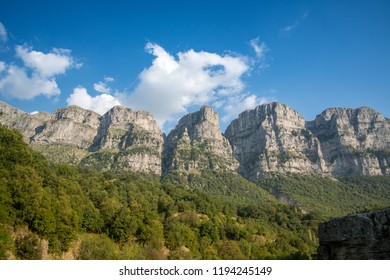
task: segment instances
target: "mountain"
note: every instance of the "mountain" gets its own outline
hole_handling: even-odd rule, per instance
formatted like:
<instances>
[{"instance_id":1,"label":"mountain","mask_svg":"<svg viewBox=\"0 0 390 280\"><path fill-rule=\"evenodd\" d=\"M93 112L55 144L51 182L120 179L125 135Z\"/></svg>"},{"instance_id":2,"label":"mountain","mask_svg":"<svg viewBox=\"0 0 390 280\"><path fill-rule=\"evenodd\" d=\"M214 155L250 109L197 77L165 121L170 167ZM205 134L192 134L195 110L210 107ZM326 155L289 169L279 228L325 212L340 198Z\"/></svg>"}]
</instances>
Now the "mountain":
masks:
<instances>
[{"instance_id":1,"label":"mountain","mask_svg":"<svg viewBox=\"0 0 390 280\"><path fill-rule=\"evenodd\" d=\"M283 173L306 173L328 174L328 169L323 159L320 142L310 131L306 129L306 123L303 117L296 111L278 102L259 106L252 110L248 110L240 114L238 118L231 123L227 128L225 134L233 147L235 157L239 160L240 165L237 171L246 178L253 180L263 177L268 173L272 172Z\"/></svg>"},{"instance_id":2,"label":"mountain","mask_svg":"<svg viewBox=\"0 0 390 280\"><path fill-rule=\"evenodd\" d=\"M169 134L167 138L165 151L164 164L164 173L172 170L176 170L190 172L194 172L207 169L216 170L227 170L234 171L238 166L238 162L233 156L231 147L227 139L223 136L219 127L219 119L217 113L210 107L204 106L197 112L188 114L179 120L178 125Z\"/></svg>"},{"instance_id":3,"label":"mountain","mask_svg":"<svg viewBox=\"0 0 390 280\"><path fill-rule=\"evenodd\" d=\"M205 106L198 111L184 116L166 137L150 113L120 106L116 106L102 116L92 111L73 106L57 110L53 115L42 113L30 115L0 101L0 123L20 131L29 145L40 151L49 159L55 162L65 162L91 167L98 170L127 171L138 171L162 175L172 172L188 175L199 174L205 170L238 173L248 180L254 181L272 174L311 174L338 177L357 175L390 175L390 137L390 120L372 109L365 107L356 109L338 108L327 109L316 117L314 121L306 121L299 112L281 103L265 104L243 112L227 128L225 133L221 133L217 114L211 107Z\"/></svg>"}]
</instances>

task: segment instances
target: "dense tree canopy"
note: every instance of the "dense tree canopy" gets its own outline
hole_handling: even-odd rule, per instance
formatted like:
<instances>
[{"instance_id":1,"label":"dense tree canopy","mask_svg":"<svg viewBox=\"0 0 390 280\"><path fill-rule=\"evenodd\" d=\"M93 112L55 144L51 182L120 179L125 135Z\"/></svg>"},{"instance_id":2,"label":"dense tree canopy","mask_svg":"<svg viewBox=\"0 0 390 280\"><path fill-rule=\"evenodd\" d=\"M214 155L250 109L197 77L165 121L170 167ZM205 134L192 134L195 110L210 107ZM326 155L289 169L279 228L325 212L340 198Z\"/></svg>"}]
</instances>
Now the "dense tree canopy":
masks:
<instances>
[{"instance_id":1,"label":"dense tree canopy","mask_svg":"<svg viewBox=\"0 0 390 280\"><path fill-rule=\"evenodd\" d=\"M345 178L335 182L328 179L293 176L285 177L276 177L253 184L235 174L206 171L198 175L185 176L175 173L170 173L162 179L153 175L128 173L104 173L69 165L56 165L48 163L45 158L28 147L17 132L0 126L0 258L39 259L44 256L44 244L48 244L48 251L51 258L60 258L68 250L77 250L75 256L80 259L275 259L310 258L315 252L317 244L316 232L320 219L368 207L385 206L381 195L389 193L389 178ZM289 196L297 203L286 203L275 198L275 192ZM317 200L310 200L318 195ZM336 201L344 201L342 205Z\"/></svg>"}]
</instances>

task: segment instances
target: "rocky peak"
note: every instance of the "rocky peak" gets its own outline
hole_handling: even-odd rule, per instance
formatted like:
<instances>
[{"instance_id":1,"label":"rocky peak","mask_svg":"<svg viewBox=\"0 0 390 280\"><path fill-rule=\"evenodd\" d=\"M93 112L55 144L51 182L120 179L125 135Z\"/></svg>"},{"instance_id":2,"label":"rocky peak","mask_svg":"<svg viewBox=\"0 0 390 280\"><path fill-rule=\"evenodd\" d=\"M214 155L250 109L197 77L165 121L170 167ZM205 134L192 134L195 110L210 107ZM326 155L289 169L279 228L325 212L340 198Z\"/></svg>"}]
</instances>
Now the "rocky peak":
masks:
<instances>
[{"instance_id":1,"label":"rocky peak","mask_svg":"<svg viewBox=\"0 0 390 280\"><path fill-rule=\"evenodd\" d=\"M162 132L153 116L149 113L144 111L135 111L129 108L121 106L115 106L102 116L99 127L93 141L93 145L89 147L90 154L81 161L83 165L92 167L97 166L103 170L123 170L149 172L157 174L161 174L161 155L164 141Z\"/></svg>"},{"instance_id":2,"label":"rocky peak","mask_svg":"<svg viewBox=\"0 0 390 280\"><path fill-rule=\"evenodd\" d=\"M192 113L185 116L180 119L176 128L176 133L182 134L186 130L191 140L200 139L210 139L221 138L222 136L219 126L219 120L218 115L211 107L207 106L203 106L199 111Z\"/></svg>"},{"instance_id":3,"label":"rocky peak","mask_svg":"<svg viewBox=\"0 0 390 280\"><path fill-rule=\"evenodd\" d=\"M219 125L219 120L218 115L210 106L203 106L199 111L186 115L180 119L176 128L171 131L167 138L165 157L166 162L165 167L166 171L173 170L200 170L209 168L212 169L223 169L234 170L237 166L237 162L232 156L232 151L229 143L226 138L222 135Z\"/></svg>"},{"instance_id":4,"label":"rocky peak","mask_svg":"<svg viewBox=\"0 0 390 280\"><path fill-rule=\"evenodd\" d=\"M304 173L312 173L327 172L319 146L319 142L305 126L305 120L298 112L287 106L277 102L261 105L252 110L248 110L240 114L238 118L231 123L226 130L225 135L229 140L233 147L234 156L240 163L239 172L245 177L251 180L255 180L270 172L289 173L287 172Z\"/></svg>"},{"instance_id":5,"label":"rocky peak","mask_svg":"<svg viewBox=\"0 0 390 280\"><path fill-rule=\"evenodd\" d=\"M68 144L81 149L87 149L92 143L100 122L100 115L92 111L83 109L77 106L70 106L65 108L59 109L47 120L40 126L36 127L35 131L36 131L35 135L31 138L30 145L44 145L56 143Z\"/></svg>"},{"instance_id":6,"label":"rocky peak","mask_svg":"<svg viewBox=\"0 0 390 280\"><path fill-rule=\"evenodd\" d=\"M375 175L390 174L389 166L390 158L390 140L388 136L390 132L390 121L374 110L367 107L362 107L357 109L339 108L332 108L326 110L316 117L315 121L307 122L307 126L318 139L321 143L321 149L333 175L338 176L343 176L352 174L359 175Z\"/></svg>"},{"instance_id":7,"label":"rocky peak","mask_svg":"<svg viewBox=\"0 0 390 280\"><path fill-rule=\"evenodd\" d=\"M0 123L10 128L18 129L22 134L26 142L30 144L30 140L36 133L36 128L42 126L46 121L50 119L51 115L47 113L29 114L24 112L5 103L0 101Z\"/></svg>"},{"instance_id":8,"label":"rocky peak","mask_svg":"<svg viewBox=\"0 0 390 280\"><path fill-rule=\"evenodd\" d=\"M63 108L56 110L52 118L52 119L56 121L65 120L70 120L74 122L89 126L93 128L97 129L99 125L101 116L97 113L93 111L84 109L80 107L73 105L72 105L65 108Z\"/></svg>"},{"instance_id":9,"label":"rocky peak","mask_svg":"<svg viewBox=\"0 0 390 280\"><path fill-rule=\"evenodd\" d=\"M165 137L151 114L143 111L137 111L121 106L116 106L102 116L92 111L73 106L57 110L52 116L48 113L28 114L0 101L0 123L8 127L17 129L23 134L25 141L54 161L80 163L105 170L126 170L152 172L157 174L174 170L183 170L187 172L198 172L205 169L237 171L247 179L254 180L273 172L330 175L334 176L365 175L390 175L390 121L377 112L367 107L355 109L339 108L330 108L318 115L314 121L306 121L298 112L287 106L277 102L261 105L252 110L243 111L228 127L224 136L220 131L218 115L211 107L204 106L198 111L187 115L180 119L176 127Z\"/></svg>"},{"instance_id":10,"label":"rocky peak","mask_svg":"<svg viewBox=\"0 0 390 280\"><path fill-rule=\"evenodd\" d=\"M135 144L144 145L152 145L161 153L163 142L163 134L156 121L150 113L143 111L134 111L129 108L121 106L115 106L104 115L100 124L98 132L95 138L92 150L111 149L124 149Z\"/></svg>"}]
</instances>

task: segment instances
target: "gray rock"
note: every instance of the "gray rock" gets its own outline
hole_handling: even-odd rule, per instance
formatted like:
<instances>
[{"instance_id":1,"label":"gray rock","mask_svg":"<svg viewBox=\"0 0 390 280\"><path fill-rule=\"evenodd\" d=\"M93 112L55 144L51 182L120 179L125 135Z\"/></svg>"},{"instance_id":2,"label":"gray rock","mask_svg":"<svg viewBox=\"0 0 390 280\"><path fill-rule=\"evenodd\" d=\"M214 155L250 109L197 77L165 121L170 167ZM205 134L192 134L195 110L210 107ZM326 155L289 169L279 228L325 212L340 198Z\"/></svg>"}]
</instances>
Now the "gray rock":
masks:
<instances>
[{"instance_id":1,"label":"gray rock","mask_svg":"<svg viewBox=\"0 0 390 280\"><path fill-rule=\"evenodd\" d=\"M386 209L381 211L344 217L336 218L327 222L320 224L319 229L319 240L320 244L317 251L317 258L322 260L331 259L335 259L339 260L346 259L372 259L376 260L383 259L390 259L390 209Z\"/></svg>"},{"instance_id":2,"label":"gray rock","mask_svg":"<svg viewBox=\"0 0 390 280\"><path fill-rule=\"evenodd\" d=\"M228 141L222 134L219 127L219 120L218 115L210 106L204 106L198 111L187 115L181 118L176 128L171 131L167 138L164 159L164 173L173 170L179 170L191 172L207 169L218 170L228 170L233 171L238 167L238 163L232 155L232 150Z\"/></svg>"},{"instance_id":3,"label":"gray rock","mask_svg":"<svg viewBox=\"0 0 390 280\"><path fill-rule=\"evenodd\" d=\"M248 110L240 114L238 118L231 123L227 128L225 134L232 146L234 155L240 164L239 169L239 173L249 180L255 180L271 172L283 173L320 174L328 174L328 170L323 158L319 141L310 131L306 129L306 123L302 116L296 111L283 104L274 102L276 103L261 105L252 110Z\"/></svg>"},{"instance_id":4,"label":"gray rock","mask_svg":"<svg viewBox=\"0 0 390 280\"><path fill-rule=\"evenodd\" d=\"M104 169L113 170L125 170L149 172L161 175L161 155L164 141L162 132L154 118L150 113L143 111L134 111L129 108L121 106L115 106L103 116L93 144L89 150L92 152L98 152L98 154L91 154L82 163L86 165L91 165L96 159L96 157L104 158L105 162ZM105 152L106 156L100 156ZM108 157L107 154L113 155Z\"/></svg>"},{"instance_id":5,"label":"gray rock","mask_svg":"<svg viewBox=\"0 0 390 280\"><path fill-rule=\"evenodd\" d=\"M357 109L335 108L328 109L316 117L314 121L306 123L308 127L319 140L321 144L321 149L330 171L332 175L336 176L359 175L390 175L389 165L390 161L390 139L388 136L390 132L390 120L385 118L377 112L367 107L363 107Z\"/></svg>"},{"instance_id":6,"label":"gray rock","mask_svg":"<svg viewBox=\"0 0 390 280\"><path fill-rule=\"evenodd\" d=\"M92 111L73 106L57 110L53 116L47 113L28 114L0 101L0 123L20 131L26 142L55 162L67 162L95 167L101 170L126 170L148 172L159 174L175 170L190 172L198 172L205 169L232 171L237 171L248 180L255 180L271 173L288 173L315 174L323 176L378 175L390 175L390 121L377 112L367 107L355 109L331 108L318 115L314 121L307 121L296 111L285 105L278 103L265 104L241 113L228 127L224 135L220 132L218 115L212 108L205 106L198 111L184 116L166 138L150 113L119 106L114 107L103 116Z\"/></svg>"}]
</instances>

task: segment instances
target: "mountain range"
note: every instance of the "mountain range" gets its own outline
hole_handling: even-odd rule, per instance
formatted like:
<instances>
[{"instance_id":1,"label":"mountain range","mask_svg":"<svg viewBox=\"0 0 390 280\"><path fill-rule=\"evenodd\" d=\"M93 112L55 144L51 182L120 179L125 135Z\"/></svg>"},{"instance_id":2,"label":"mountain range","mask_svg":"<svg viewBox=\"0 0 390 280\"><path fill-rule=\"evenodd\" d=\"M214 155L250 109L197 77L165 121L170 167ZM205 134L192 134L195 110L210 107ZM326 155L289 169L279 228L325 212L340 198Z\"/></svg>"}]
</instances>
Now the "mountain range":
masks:
<instances>
[{"instance_id":1,"label":"mountain range","mask_svg":"<svg viewBox=\"0 0 390 280\"><path fill-rule=\"evenodd\" d=\"M59 163L70 163L88 167L103 171L132 171L165 175L171 172L187 175L207 170L236 172L248 180L255 181L270 174L287 174L291 173L337 177L360 175L390 175L390 120L371 108L363 107L355 109L343 108L331 108L324 111L311 121L305 120L300 113L286 105L277 102L261 105L251 110L244 111L229 125L223 134L220 129L218 115L210 106L204 106L198 111L185 115L167 135L162 132L152 114L144 111L135 111L127 107L115 106L102 116L92 111L73 106L56 110L54 114L45 113L29 114L0 101L0 123L21 132L25 141L33 148L44 154L49 160Z\"/></svg>"}]
</instances>

